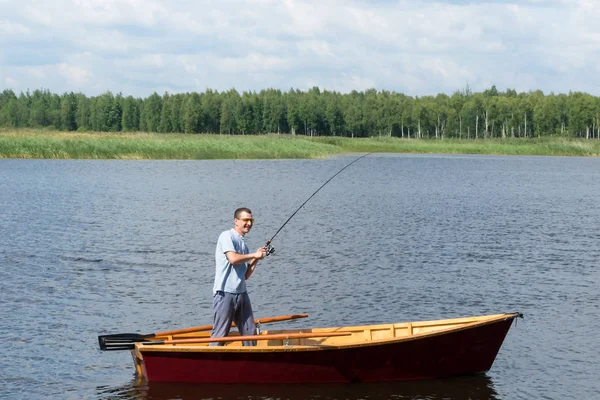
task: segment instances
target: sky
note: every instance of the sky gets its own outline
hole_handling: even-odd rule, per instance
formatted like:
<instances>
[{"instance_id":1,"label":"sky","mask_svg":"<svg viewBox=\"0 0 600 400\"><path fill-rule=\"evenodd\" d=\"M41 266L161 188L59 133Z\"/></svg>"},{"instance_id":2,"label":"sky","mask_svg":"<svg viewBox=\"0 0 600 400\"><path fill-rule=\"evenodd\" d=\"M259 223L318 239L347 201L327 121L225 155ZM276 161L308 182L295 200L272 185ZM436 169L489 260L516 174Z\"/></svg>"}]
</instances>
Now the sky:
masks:
<instances>
[{"instance_id":1,"label":"sky","mask_svg":"<svg viewBox=\"0 0 600 400\"><path fill-rule=\"evenodd\" d=\"M292 88L305 91L314 86L344 93L372 88L417 96L447 94L469 87L474 93L495 86L502 91L508 88L523 92L541 89L545 94L578 91L600 96L600 0L481 0L400 1L332 0L311 1L279 0L227 0L213 1L191 0L0 0L0 90L11 89L17 92L44 88L59 94L72 91L92 96L109 91L142 98L156 93L204 92L207 88L224 91L234 88L240 92L274 88L286 91Z\"/></svg>"}]
</instances>

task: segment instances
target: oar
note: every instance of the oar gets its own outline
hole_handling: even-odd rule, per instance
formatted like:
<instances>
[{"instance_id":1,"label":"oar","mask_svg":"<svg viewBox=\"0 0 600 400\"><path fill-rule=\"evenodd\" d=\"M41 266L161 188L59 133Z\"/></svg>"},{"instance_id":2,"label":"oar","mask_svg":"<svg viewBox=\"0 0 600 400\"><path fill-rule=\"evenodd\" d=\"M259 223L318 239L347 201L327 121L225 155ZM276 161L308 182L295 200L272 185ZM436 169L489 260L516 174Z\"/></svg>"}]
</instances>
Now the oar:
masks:
<instances>
[{"instance_id":1,"label":"oar","mask_svg":"<svg viewBox=\"0 0 600 400\"><path fill-rule=\"evenodd\" d=\"M201 343L224 342L249 341L268 340L282 340L308 338L323 337L348 336L352 334L352 332L314 332L310 333L293 333L271 334L244 336L230 336L218 338L196 338L184 339L162 340L143 342L137 342L143 345L183 344L196 344ZM104 350L116 350L135 349L135 343L127 342L120 343L116 342L109 342Z\"/></svg>"},{"instance_id":2,"label":"oar","mask_svg":"<svg viewBox=\"0 0 600 400\"><path fill-rule=\"evenodd\" d=\"M104 335L98 336L99 345L101 350L108 350L108 346L113 347L109 350L122 350L121 349L116 346L110 346L111 343L119 343L123 344L130 343L142 342L156 337L182 334L199 331L207 331L212 329L212 325L206 325L204 326L199 326L161 332L146 334L127 333ZM308 317L308 314L296 314L292 315L270 317L255 319L255 324L260 324L284 321ZM126 346L123 349L129 349L133 347Z\"/></svg>"}]
</instances>

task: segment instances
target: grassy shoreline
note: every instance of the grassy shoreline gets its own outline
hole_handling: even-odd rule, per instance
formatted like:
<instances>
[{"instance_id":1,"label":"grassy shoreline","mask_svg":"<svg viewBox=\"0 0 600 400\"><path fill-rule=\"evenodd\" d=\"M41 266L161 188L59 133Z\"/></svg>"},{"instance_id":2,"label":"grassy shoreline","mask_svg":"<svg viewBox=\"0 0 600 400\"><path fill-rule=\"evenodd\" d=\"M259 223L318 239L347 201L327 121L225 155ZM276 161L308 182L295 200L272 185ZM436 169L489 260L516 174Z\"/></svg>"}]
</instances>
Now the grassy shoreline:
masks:
<instances>
[{"instance_id":1,"label":"grassy shoreline","mask_svg":"<svg viewBox=\"0 0 600 400\"><path fill-rule=\"evenodd\" d=\"M380 138L309 137L271 134L267 135L234 135L126 133L68 132L33 130L9 131L0 131L0 158L53 159L272 159L295 158L319 158L351 152L372 152L438 154L540 155L553 156L600 156L600 140L567 139L563 138L462 140L458 139L430 140L401 139L388 137Z\"/></svg>"}]
</instances>

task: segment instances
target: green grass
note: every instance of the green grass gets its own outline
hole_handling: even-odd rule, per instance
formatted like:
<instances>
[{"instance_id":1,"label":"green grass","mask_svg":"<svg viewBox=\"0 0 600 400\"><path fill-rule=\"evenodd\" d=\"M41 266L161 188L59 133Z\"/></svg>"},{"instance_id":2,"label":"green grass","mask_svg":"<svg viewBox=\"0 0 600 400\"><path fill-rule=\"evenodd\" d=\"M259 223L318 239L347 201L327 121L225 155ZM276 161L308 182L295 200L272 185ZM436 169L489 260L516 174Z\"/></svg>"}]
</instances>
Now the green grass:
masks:
<instances>
[{"instance_id":1,"label":"green grass","mask_svg":"<svg viewBox=\"0 0 600 400\"><path fill-rule=\"evenodd\" d=\"M449 154L483 154L506 155L535 155L558 156L600 156L600 140L571 139L555 137L523 139L481 139L477 140L455 139L433 140L401 139L388 137L380 138L356 139L323 137L312 139L323 143L332 144L340 147L347 152L369 152L414 153Z\"/></svg>"},{"instance_id":2,"label":"green grass","mask_svg":"<svg viewBox=\"0 0 600 400\"><path fill-rule=\"evenodd\" d=\"M214 135L155 134L140 133L130 134L48 132L44 131L24 131L22 132L0 132L0 158L40 158L63 159L238 159L309 158L326 157L341 150L335 146L292 136L276 135L244 136Z\"/></svg>"},{"instance_id":3,"label":"green grass","mask_svg":"<svg viewBox=\"0 0 600 400\"><path fill-rule=\"evenodd\" d=\"M319 158L331 155L352 152L426 153L447 154L559 155L564 156L600 156L600 140L579 140L562 138L462 140L453 139L437 140L424 140L389 138L375 138L355 139L340 137L310 137L285 135L250 135L246 136L212 135L203 134L195 135L173 134L125 133L77 133L36 130L6 131L0 131L0 158L88 159L261 159L294 158Z\"/></svg>"}]
</instances>

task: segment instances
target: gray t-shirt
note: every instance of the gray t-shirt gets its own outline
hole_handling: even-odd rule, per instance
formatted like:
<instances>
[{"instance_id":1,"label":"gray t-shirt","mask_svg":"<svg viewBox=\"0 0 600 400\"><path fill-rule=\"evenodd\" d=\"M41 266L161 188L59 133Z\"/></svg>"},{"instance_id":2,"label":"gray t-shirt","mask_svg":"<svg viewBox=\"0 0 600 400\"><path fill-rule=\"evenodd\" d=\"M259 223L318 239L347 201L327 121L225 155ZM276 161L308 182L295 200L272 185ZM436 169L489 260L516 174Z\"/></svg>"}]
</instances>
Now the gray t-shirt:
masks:
<instances>
[{"instance_id":1,"label":"gray t-shirt","mask_svg":"<svg viewBox=\"0 0 600 400\"><path fill-rule=\"evenodd\" d=\"M219 237L216 248L215 255L216 268L215 273L215 279L213 289L213 293L220 291L237 294L246 292L245 276L247 269L247 263L232 265L227 258L225 253L231 251L240 254L249 254L249 250L244 241L244 238L232 228L232 229L222 232Z\"/></svg>"}]
</instances>

